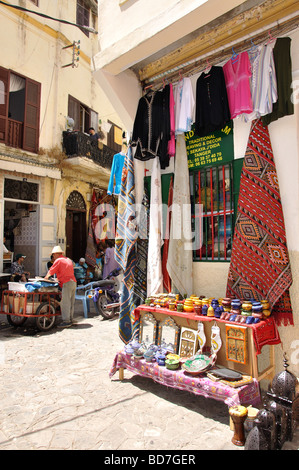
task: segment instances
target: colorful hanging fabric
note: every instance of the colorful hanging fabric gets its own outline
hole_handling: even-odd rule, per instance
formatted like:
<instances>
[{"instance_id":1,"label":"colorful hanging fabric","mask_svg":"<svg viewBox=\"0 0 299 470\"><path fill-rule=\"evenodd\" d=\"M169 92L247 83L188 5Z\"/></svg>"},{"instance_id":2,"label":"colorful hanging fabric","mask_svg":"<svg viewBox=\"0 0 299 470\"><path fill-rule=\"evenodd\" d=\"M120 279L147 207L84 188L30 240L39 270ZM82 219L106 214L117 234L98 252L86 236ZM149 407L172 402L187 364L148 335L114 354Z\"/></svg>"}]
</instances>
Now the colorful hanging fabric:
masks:
<instances>
[{"instance_id":1,"label":"colorful hanging fabric","mask_svg":"<svg viewBox=\"0 0 299 470\"><path fill-rule=\"evenodd\" d=\"M278 325L283 324L293 324L293 318L289 292L289 288L292 283L292 276L286 240L285 228L277 174L268 130L259 119L253 122L248 142L241 175L239 198L232 253L227 285L227 296L245 299L266 299L270 302L272 313Z\"/></svg>"},{"instance_id":2,"label":"colorful hanging fabric","mask_svg":"<svg viewBox=\"0 0 299 470\"><path fill-rule=\"evenodd\" d=\"M261 118L264 125L268 125L272 122L282 117L294 114L293 89L292 67L291 52L291 38L287 37L283 37L281 38L277 38L273 50L273 54L276 74L278 99L273 105L273 109L271 113Z\"/></svg>"},{"instance_id":3,"label":"colorful hanging fabric","mask_svg":"<svg viewBox=\"0 0 299 470\"><path fill-rule=\"evenodd\" d=\"M135 306L133 292L135 268L136 264L136 255L135 246L137 237L135 221L135 190L134 165L132 151L129 147L125 160L123 169L120 196L119 197L119 206L116 237L115 244L115 258L124 271L122 286L120 305L119 324L119 337L127 344L136 333L137 323L135 323L133 317Z\"/></svg>"},{"instance_id":4,"label":"colorful hanging fabric","mask_svg":"<svg viewBox=\"0 0 299 470\"><path fill-rule=\"evenodd\" d=\"M158 158L156 158L153 163L151 179L150 211L149 241L148 250L148 256L149 262L147 266L147 296L163 293L163 282L162 267L161 250L163 243L163 217L161 174L160 163Z\"/></svg>"},{"instance_id":5,"label":"colorful hanging fabric","mask_svg":"<svg viewBox=\"0 0 299 470\"><path fill-rule=\"evenodd\" d=\"M96 264L96 259L97 243L94 232L95 220L97 221L97 217L95 215L96 208L98 204L98 199L96 193L94 189L92 196L90 209L89 213L88 232L87 244L85 256L86 261L90 266L94 267Z\"/></svg>"},{"instance_id":6,"label":"colorful hanging fabric","mask_svg":"<svg viewBox=\"0 0 299 470\"><path fill-rule=\"evenodd\" d=\"M162 264L163 282L164 288L169 294L171 291L171 279L167 270L167 263L169 248L170 229L171 225L171 214L173 198L173 177L171 177L169 189L168 202L167 214L166 223L166 228L165 232L163 250L162 260Z\"/></svg>"},{"instance_id":7,"label":"colorful hanging fabric","mask_svg":"<svg viewBox=\"0 0 299 470\"><path fill-rule=\"evenodd\" d=\"M147 189L145 186L142 202L142 207L138 222L138 238L136 244L136 262L134 278L135 280L133 289L135 301L134 302L136 306L144 304L147 294L147 261L148 255L149 213L149 199Z\"/></svg>"},{"instance_id":8,"label":"colorful hanging fabric","mask_svg":"<svg viewBox=\"0 0 299 470\"><path fill-rule=\"evenodd\" d=\"M187 294L188 296L192 295L193 285L193 279L192 236L191 221L190 198L189 175L185 138L183 134L177 135L176 150L173 192L172 217L167 265L167 270L174 285L181 295Z\"/></svg>"}]
</instances>

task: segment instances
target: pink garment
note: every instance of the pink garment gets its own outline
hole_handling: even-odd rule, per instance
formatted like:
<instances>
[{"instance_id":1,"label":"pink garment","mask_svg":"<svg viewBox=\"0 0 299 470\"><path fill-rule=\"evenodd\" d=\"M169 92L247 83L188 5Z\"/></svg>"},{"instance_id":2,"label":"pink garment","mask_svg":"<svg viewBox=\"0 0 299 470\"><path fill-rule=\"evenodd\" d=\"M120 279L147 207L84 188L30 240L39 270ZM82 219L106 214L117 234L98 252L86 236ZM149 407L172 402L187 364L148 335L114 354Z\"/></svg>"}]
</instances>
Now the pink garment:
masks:
<instances>
[{"instance_id":1,"label":"pink garment","mask_svg":"<svg viewBox=\"0 0 299 470\"><path fill-rule=\"evenodd\" d=\"M170 84L169 100L170 106L170 139L168 143L168 155L171 157L175 155L175 111L174 106L175 106L173 90L173 86L174 85Z\"/></svg>"},{"instance_id":2,"label":"pink garment","mask_svg":"<svg viewBox=\"0 0 299 470\"><path fill-rule=\"evenodd\" d=\"M223 67L224 75L226 84L229 106L232 119L243 113L251 113L253 110L253 106L250 87L251 67L249 57L247 51L245 51L237 55L237 59L230 59Z\"/></svg>"}]
</instances>

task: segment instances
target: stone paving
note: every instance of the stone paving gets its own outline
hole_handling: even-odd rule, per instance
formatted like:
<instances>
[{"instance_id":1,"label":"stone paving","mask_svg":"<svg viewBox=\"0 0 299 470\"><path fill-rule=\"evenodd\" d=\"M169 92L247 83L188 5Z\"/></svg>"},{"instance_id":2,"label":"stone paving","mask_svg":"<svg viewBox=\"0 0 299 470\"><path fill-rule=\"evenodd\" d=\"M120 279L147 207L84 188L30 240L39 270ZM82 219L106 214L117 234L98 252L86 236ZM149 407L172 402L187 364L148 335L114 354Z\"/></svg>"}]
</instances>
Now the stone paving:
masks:
<instances>
[{"instance_id":1,"label":"stone paving","mask_svg":"<svg viewBox=\"0 0 299 470\"><path fill-rule=\"evenodd\" d=\"M78 323L70 328L61 330L55 327L47 333L37 331L30 318L23 327L14 328L7 324L5 315L0 316L0 450L69 450L142 451L168 450L185 451L216 450L243 450L231 443L232 433L230 428L227 406L223 403L195 396L186 392L166 388L148 379L136 376L125 370L125 380L119 381L117 374L110 380L109 371L116 353L123 345L118 336L118 318L108 321L94 315L87 319L83 317L80 304L76 304L76 319ZM295 442L289 443L291 448L298 448L298 435Z\"/></svg>"}]
</instances>

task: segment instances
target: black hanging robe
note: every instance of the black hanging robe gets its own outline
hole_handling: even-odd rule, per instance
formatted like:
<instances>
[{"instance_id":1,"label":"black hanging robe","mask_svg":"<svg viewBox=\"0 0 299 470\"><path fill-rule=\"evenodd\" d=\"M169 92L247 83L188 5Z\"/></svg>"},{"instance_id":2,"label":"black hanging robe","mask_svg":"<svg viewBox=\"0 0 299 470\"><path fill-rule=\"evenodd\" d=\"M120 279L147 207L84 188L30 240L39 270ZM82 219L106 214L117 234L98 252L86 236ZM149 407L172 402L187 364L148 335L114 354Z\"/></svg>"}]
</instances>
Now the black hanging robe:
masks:
<instances>
[{"instance_id":1,"label":"black hanging robe","mask_svg":"<svg viewBox=\"0 0 299 470\"><path fill-rule=\"evenodd\" d=\"M170 86L166 85L161 91L152 91L143 96L139 101L134 123L132 138L132 146L136 146L134 157L140 160L145 161L152 159L158 156L160 160L161 169L166 169L169 165L168 142L170 139L170 109L169 98Z\"/></svg>"}]
</instances>

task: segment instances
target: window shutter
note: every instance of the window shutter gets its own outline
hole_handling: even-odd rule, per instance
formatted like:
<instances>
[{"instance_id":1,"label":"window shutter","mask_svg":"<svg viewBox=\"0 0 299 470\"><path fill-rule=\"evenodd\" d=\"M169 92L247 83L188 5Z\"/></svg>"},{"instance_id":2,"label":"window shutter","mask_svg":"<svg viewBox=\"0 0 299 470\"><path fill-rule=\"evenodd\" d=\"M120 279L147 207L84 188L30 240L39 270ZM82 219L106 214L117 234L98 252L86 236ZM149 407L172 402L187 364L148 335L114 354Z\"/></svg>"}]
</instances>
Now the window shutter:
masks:
<instances>
[{"instance_id":1,"label":"window shutter","mask_svg":"<svg viewBox=\"0 0 299 470\"><path fill-rule=\"evenodd\" d=\"M8 115L8 107L9 85L9 71L1 67L0 68L0 142L5 142L6 138L7 131Z\"/></svg>"},{"instance_id":2,"label":"window shutter","mask_svg":"<svg viewBox=\"0 0 299 470\"><path fill-rule=\"evenodd\" d=\"M68 102L68 116L72 118L74 121L74 130L80 130L80 103L76 99L69 95Z\"/></svg>"},{"instance_id":3,"label":"window shutter","mask_svg":"<svg viewBox=\"0 0 299 470\"><path fill-rule=\"evenodd\" d=\"M38 151L39 135L40 108L40 101L41 85L37 82L30 79L26 79L25 111L24 118L24 130L23 145L23 149L36 153Z\"/></svg>"}]
</instances>

